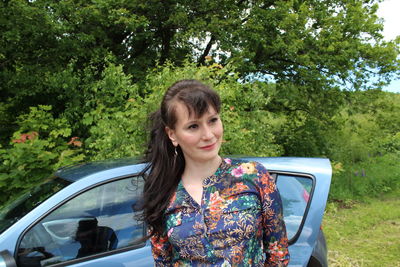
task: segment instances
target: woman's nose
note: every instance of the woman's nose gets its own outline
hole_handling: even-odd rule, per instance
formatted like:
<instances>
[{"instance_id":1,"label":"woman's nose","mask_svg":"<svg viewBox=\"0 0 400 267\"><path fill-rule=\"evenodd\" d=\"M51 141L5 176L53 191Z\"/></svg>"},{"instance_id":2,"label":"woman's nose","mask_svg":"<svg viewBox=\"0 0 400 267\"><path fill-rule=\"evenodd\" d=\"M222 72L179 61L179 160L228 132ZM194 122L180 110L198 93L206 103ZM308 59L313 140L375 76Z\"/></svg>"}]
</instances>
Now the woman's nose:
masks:
<instances>
[{"instance_id":1,"label":"woman's nose","mask_svg":"<svg viewBox=\"0 0 400 267\"><path fill-rule=\"evenodd\" d=\"M204 126L203 131L203 139L207 140L213 138L213 134L212 129L208 126Z\"/></svg>"}]
</instances>

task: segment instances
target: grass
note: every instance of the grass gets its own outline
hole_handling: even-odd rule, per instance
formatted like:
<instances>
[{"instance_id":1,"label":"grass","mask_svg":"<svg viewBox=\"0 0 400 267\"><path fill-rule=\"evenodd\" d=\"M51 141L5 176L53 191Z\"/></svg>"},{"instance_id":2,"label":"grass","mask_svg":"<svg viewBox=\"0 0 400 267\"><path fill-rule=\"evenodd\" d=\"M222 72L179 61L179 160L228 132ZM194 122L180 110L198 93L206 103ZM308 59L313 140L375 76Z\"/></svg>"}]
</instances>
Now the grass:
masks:
<instances>
[{"instance_id":1,"label":"grass","mask_svg":"<svg viewBox=\"0 0 400 267\"><path fill-rule=\"evenodd\" d=\"M380 199L370 199L362 203L348 202L343 205L343 203L329 203L324 217L323 226L324 232L326 236L328 245L328 258L330 267L370 267L381 266L400 267L400 192L395 192Z\"/></svg>"}]
</instances>

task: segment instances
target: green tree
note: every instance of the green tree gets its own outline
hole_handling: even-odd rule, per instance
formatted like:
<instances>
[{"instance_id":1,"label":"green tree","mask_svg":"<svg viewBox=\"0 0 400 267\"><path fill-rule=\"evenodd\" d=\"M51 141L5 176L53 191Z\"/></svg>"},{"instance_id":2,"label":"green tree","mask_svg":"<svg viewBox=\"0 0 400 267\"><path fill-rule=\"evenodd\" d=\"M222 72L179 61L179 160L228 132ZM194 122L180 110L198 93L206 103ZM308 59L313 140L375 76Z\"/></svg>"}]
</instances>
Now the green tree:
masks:
<instances>
[{"instance_id":1,"label":"green tree","mask_svg":"<svg viewBox=\"0 0 400 267\"><path fill-rule=\"evenodd\" d=\"M322 118L328 123L342 101L340 89L378 88L389 81L399 70L398 51L398 40L386 43L381 36L382 25L376 14L378 0L363 1L359 0L274 0L270 1L252 0L228 1L202 0L196 1L176 0L156 1L132 0L101 0L97 1L67 0L60 1L44 0L27 1L17 0L0 1L0 94L1 112L10 115L3 118L0 136L10 136L18 126L14 123L16 116L39 104L53 105L53 114L57 116L68 110L67 118L80 136L89 137L88 128L79 123L89 106L85 102L92 102L84 92L100 79L104 69L111 63L123 66L123 72L142 89L147 73L156 66L169 62L181 67L187 59L200 66L214 63L234 66L241 83L257 81L268 83L268 79L276 83L275 99L259 109L277 112L298 121L287 132L299 132L297 127L303 127L301 121L314 121ZM323 129L312 122L313 126L305 127L310 135L313 129ZM372 77L377 79L374 84L367 83ZM147 91L138 91L143 98Z\"/></svg>"}]
</instances>

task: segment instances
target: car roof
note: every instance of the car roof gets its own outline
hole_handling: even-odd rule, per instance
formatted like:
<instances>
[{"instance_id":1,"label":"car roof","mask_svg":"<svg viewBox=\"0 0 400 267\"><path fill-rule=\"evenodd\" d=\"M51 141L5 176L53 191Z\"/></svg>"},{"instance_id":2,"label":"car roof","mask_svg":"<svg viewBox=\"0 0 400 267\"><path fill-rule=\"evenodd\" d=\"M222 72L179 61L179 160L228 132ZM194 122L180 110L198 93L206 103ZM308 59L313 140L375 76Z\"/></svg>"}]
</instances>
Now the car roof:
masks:
<instances>
[{"instance_id":1,"label":"car roof","mask_svg":"<svg viewBox=\"0 0 400 267\"><path fill-rule=\"evenodd\" d=\"M325 158L317 158L295 157L245 157L244 159L252 161L252 160L257 161L261 163L270 171L282 171L298 173L307 173L315 175L322 174L331 174L331 165L329 159Z\"/></svg>"},{"instance_id":2,"label":"car roof","mask_svg":"<svg viewBox=\"0 0 400 267\"><path fill-rule=\"evenodd\" d=\"M111 173L114 170L121 169L118 173L121 175L127 175L137 173L139 164L141 161L136 157L132 158L128 158L107 160L91 162L72 166L68 166L60 169L55 173L55 175L71 182L77 181L87 176L103 172ZM331 169L329 159L323 158L313 158L291 157L243 157L243 159L261 162L269 171L279 171L294 172L309 173L314 175L319 174L325 174L330 173ZM137 168L129 168L134 166ZM140 169L143 168L143 164Z\"/></svg>"},{"instance_id":3,"label":"car roof","mask_svg":"<svg viewBox=\"0 0 400 267\"><path fill-rule=\"evenodd\" d=\"M102 172L120 168L139 164L142 161L136 157L131 157L133 158L112 159L99 161L89 162L71 166L67 166L59 169L56 171L55 175L66 180L73 182L77 181L81 179L90 175Z\"/></svg>"}]
</instances>

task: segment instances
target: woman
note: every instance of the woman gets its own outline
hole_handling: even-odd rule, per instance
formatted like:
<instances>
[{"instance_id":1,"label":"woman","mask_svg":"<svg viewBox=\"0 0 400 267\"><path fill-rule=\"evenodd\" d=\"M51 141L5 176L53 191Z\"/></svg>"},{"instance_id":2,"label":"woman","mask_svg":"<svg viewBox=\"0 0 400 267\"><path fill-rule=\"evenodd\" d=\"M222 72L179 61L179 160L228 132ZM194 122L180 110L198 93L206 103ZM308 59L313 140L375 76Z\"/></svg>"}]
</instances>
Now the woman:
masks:
<instances>
[{"instance_id":1,"label":"woman","mask_svg":"<svg viewBox=\"0 0 400 267\"><path fill-rule=\"evenodd\" d=\"M287 266L289 259L287 238L282 213L281 200L273 179L262 165L256 162L249 162L219 157L219 150L222 142L223 128L219 114L221 106L219 96L213 90L196 80L181 80L172 85L165 94L160 107L151 117L153 123L146 158L149 163L147 169L148 173L144 189L144 216L149 228L153 255L157 266Z\"/></svg>"}]
</instances>

